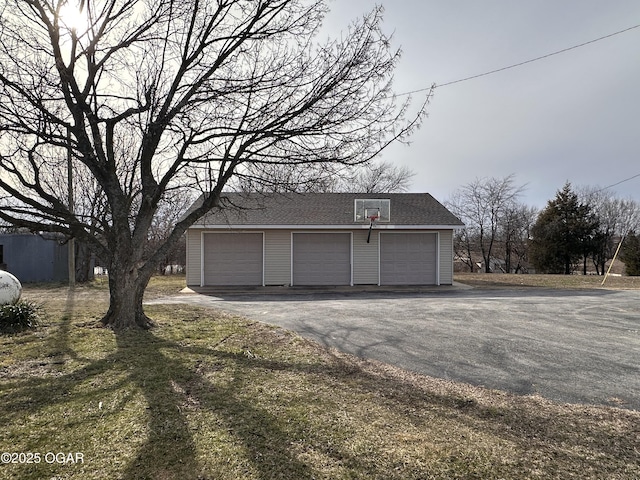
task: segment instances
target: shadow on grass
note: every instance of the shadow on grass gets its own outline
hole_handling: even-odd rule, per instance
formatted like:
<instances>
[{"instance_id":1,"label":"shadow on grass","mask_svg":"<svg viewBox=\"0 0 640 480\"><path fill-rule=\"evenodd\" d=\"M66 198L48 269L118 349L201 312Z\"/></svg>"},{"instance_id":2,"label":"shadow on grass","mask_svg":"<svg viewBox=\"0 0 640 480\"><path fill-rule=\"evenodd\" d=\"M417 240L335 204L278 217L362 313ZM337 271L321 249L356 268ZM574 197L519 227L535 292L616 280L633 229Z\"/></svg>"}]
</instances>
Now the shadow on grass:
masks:
<instances>
[{"instance_id":1,"label":"shadow on grass","mask_svg":"<svg viewBox=\"0 0 640 480\"><path fill-rule=\"evenodd\" d=\"M118 346L121 352L137 348L142 342L145 346L144 354L139 356L124 354L129 362L130 377L143 394L147 402L149 430L148 439L122 477L127 479L148 478L208 478L197 474L207 467L199 464L192 430L188 417L190 411L196 412L204 410L212 411L224 424L213 427L231 433L231 441L238 441L245 452L259 478L312 478L312 469L294 457L288 449L287 434L280 429L278 418L240 396L244 384L241 374L236 375L223 387L213 385L202 375L179 359L167 354L170 350L178 354L195 354L206 361L215 361L224 358L226 363L235 364L238 369L247 368L247 359L241 354L232 354L203 348L183 347L173 342L162 340L150 332L126 332L117 336Z\"/></svg>"},{"instance_id":2,"label":"shadow on grass","mask_svg":"<svg viewBox=\"0 0 640 480\"><path fill-rule=\"evenodd\" d=\"M197 410L213 411L225 424L215 427L230 433L231 441L237 442L258 478L312 478L312 469L292 456L287 447L286 435L279 427L279 419L241 396L245 381L240 371L248 367L245 355L205 348L186 348L156 336L153 331L135 331L113 332L118 350L99 360L80 357L73 347L71 330L80 326L73 324L75 304L73 292L69 292L61 317L43 349L43 357L33 363L39 365L36 370L31 369L23 375L0 375L4 392L0 406L0 427L20 422L25 415L37 415L39 411L64 409L73 396L73 405L86 405L124 390L138 390L146 402L146 420L146 437L133 459L119 476L124 479L161 478L210 478L198 474L207 467L199 463L193 432L188 416L190 407L197 403ZM216 362L222 359L228 365L235 366L239 374L231 376L232 380L223 387L213 385L184 359L181 354L197 354L203 361ZM39 442L67 443L56 432L63 432L70 422L54 417L55 422L34 433ZM62 368L66 358L80 362L81 367L67 373ZM88 382L96 385L96 389L77 392L77 386ZM41 474L53 474L52 466L41 464ZM101 376L112 376L118 380L106 384L99 380ZM90 417L84 420L87 429L93 428ZM123 399L119 406L125 408L127 399ZM109 413L101 413L108 421ZM205 458L208 452L199 452Z\"/></svg>"},{"instance_id":3,"label":"shadow on grass","mask_svg":"<svg viewBox=\"0 0 640 480\"><path fill-rule=\"evenodd\" d=\"M209 346L194 346L163 339L153 331L129 331L114 333L117 349L100 360L83 359L81 367L69 373L21 378L7 382L0 409L0 425L6 425L27 413L35 414L67 401L72 394L79 403L95 402L97 391L73 392L76 385L117 371L116 380L106 385L96 382L102 398L109 392L124 391L139 392L146 403L145 432L134 455L117 474L122 479L228 478L228 472L216 471L208 463L213 455L199 444L196 418L205 411L217 424L203 426L222 433L218 441L233 445L228 451L243 453L234 474L259 479L285 478L306 479L324 477L312 462L301 459L292 445L304 438L332 462L343 467L354 478L403 478L403 472L386 471L376 460L357 455L347 446L348 441L333 444L327 433L314 431L312 426L303 422L293 429L264 401L253 401L246 391L259 376L248 372L289 372L332 384L370 394L392 411L402 412L407 424L426 430L430 420L437 416L516 444L544 469L552 461L547 458L548 451L560 452L567 465L582 464L599 472L615 474L619 464L603 468L598 456L586 461L585 449L605 455L623 455L631 465L640 458L634 438L638 439L637 414L620 412L620 419L628 420L627 429L636 424L635 430L611 443L608 430L589 424L590 420L567 415L561 423L550 412L529 407L514 409L507 405L487 406L460 393L433 390L414 381L418 376L403 379L364 368L361 363L336 356L326 363L308 364L257 358L244 352ZM69 335L74 306L72 299L52 341L56 352L76 358ZM456 470L450 472L452 478L463 478L469 467L468 457ZM480 467L488 477L497 476L499 467L490 464ZM430 472L416 464L413 479ZM126 408L131 396L120 399L119 409ZM87 430L93 426L90 417L85 420ZM553 472L561 476L562 468ZM503 476L513 473L507 469Z\"/></svg>"},{"instance_id":4,"label":"shadow on grass","mask_svg":"<svg viewBox=\"0 0 640 480\"><path fill-rule=\"evenodd\" d=\"M363 478L404 478L402 472L386 470L390 467L377 459L359 455L349 448L350 437L337 444L330 433L316 431L304 421L294 429L285 428L286 420L267 408L269 403L254 401L244 393L257 375L244 376L246 371L293 373L302 376L309 376L382 399L390 411L403 412L407 424L427 431L431 418L425 412L435 409L459 428L463 426L472 431L482 432L516 445L523 454L521 469L524 473L533 464L560 474L569 474L576 465L607 475L615 475L626 461L640 461L639 447L640 427L634 412L618 412L618 428L626 419L627 434L612 441L612 429L598 425L608 413L597 408L563 412L560 417L552 410L546 410L525 401L516 407L508 402L502 405L487 405L456 391L442 392L392 376L381 376L379 372L369 372L361 368L361 363L334 356L330 365L298 363L265 359L213 348L186 346L159 338L151 332L129 332L117 336L119 351L129 362L130 377L144 395L148 405L149 437L121 478L212 478L209 466L201 464L195 444L193 427L188 415L206 411L214 413L220 423L213 428L230 433L229 441L235 443L244 456L248 476L263 479L284 478L307 479L324 477L310 462L302 461L291 446L305 438L311 448L335 465L339 465L346 477ZM460 454L459 463L449 474L455 479L474 472L469 478L483 478L501 474L508 475L509 471L473 458L453 439L451 450ZM213 384L198 368L204 364L221 364L231 371L228 381ZM429 471L414 466L414 472L404 472L408 478L418 478ZM125 352L137 348L144 343L144 355L136 356ZM622 459L622 463L602 461L602 455ZM443 459L445 472L450 468L450 458ZM183 357L200 360L190 365ZM548 455L549 451L555 452L552 460Z\"/></svg>"}]
</instances>

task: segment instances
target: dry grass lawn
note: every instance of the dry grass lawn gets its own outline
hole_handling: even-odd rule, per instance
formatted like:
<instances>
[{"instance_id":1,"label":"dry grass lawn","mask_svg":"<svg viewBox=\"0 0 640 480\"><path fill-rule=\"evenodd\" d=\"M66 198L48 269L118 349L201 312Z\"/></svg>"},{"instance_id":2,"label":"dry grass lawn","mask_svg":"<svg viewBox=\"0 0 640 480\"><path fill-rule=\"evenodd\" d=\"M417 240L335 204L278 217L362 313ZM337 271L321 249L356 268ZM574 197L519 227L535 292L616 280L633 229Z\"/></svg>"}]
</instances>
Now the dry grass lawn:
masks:
<instances>
[{"instance_id":1,"label":"dry grass lawn","mask_svg":"<svg viewBox=\"0 0 640 480\"><path fill-rule=\"evenodd\" d=\"M115 333L95 325L107 306L106 285L98 283L69 292L63 287L26 288L25 297L41 302L47 314L38 330L0 338L0 451L40 455L39 463L24 456L3 456L0 479L518 479L529 478L640 479L640 412L593 406L555 404L538 397L520 397L409 373L377 362L365 361L323 348L288 331L216 311L178 305L150 306L147 311L159 325L151 331ZM149 288L150 297L179 290L181 281L158 279ZM46 456L48 452L82 453L81 461L68 462L69 456Z\"/></svg>"},{"instance_id":2,"label":"dry grass lawn","mask_svg":"<svg viewBox=\"0 0 640 480\"><path fill-rule=\"evenodd\" d=\"M513 274L455 273L455 281L476 287L490 288L499 287L507 287L511 288L528 287L569 289L631 289L635 290L640 289L640 277L622 276L608 276L603 286L604 277L593 275L556 275L534 274Z\"/></svg>"}]
</instances>

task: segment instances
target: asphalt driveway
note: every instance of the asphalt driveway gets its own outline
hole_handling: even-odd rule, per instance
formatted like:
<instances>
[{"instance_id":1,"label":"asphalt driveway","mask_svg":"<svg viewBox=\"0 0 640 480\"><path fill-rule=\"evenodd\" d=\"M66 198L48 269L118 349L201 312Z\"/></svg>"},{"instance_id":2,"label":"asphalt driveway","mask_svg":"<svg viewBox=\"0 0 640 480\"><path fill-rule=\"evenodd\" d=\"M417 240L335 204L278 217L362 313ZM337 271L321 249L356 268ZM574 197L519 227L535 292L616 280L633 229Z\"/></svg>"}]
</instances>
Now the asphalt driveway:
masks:
<instances>
[{"instance_id":1,"label":"asphalt driveway","mask_svg":"<svg viewBox=\"0 0 640 480\"><path fill-rule=\"evenodd\" d=\"M440 290L417 292L388 291L330 292L299 292L295 294L231 293L219 295L184 294L156 301L163 303L193 303L221 309L287 328L327 346L362 357L375 359L428 375L523 394L537 394L558 402L602 404L640 410L640 292L603 290L576 291L537 289L506 289L496 290L444 288Z\"/></svg>"}]
</instances>

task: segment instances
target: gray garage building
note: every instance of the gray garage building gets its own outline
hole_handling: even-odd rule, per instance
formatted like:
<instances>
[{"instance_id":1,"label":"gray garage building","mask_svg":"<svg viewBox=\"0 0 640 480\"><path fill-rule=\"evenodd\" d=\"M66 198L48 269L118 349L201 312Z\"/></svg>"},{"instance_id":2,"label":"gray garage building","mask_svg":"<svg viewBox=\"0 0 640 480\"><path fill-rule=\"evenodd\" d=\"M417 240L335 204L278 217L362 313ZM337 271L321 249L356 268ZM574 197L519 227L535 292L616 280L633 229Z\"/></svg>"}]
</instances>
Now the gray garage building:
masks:
<instances>
[{"instance_id":1,"label":"gray garage building","mask_svg":"<svg viewBox=\"0 0 640 480\"><path fill-rule=\"evenodd\" d=\"M462 222L429 194L363 194L341 193L319 194L252 194L226 193L221 207L212 211L189 229L187 236L187 284L191 286L250 286L286 285L297 286L326 285L439 285L453 283L453 232L463 226Z\"/></svg>"}]
</instances>

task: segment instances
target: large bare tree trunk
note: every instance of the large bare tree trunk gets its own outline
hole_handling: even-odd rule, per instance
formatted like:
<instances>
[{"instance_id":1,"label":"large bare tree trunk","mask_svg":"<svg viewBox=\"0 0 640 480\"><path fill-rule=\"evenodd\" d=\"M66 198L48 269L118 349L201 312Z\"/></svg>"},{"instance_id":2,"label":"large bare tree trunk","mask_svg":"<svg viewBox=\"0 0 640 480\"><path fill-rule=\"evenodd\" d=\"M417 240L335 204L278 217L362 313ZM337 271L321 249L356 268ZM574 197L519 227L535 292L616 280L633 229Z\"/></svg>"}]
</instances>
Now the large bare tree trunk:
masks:
<instances>
[{"instance_id":1,"label":"large bare tree trunk","mask_svg":"<svg viewBox=\"0 0 640 480\"><path fill-rule=\"evenodd\" d=\"M137 327L147 329L153 326L153 322L144 312L142 303L145 290L150 279L150 275L141 273L137 270L130 271L130 263L117 258L112 264L108 272L109 276L110 302L108 311L101 321L106 326L119 330Z\"/></svg>"}]
</instances>

